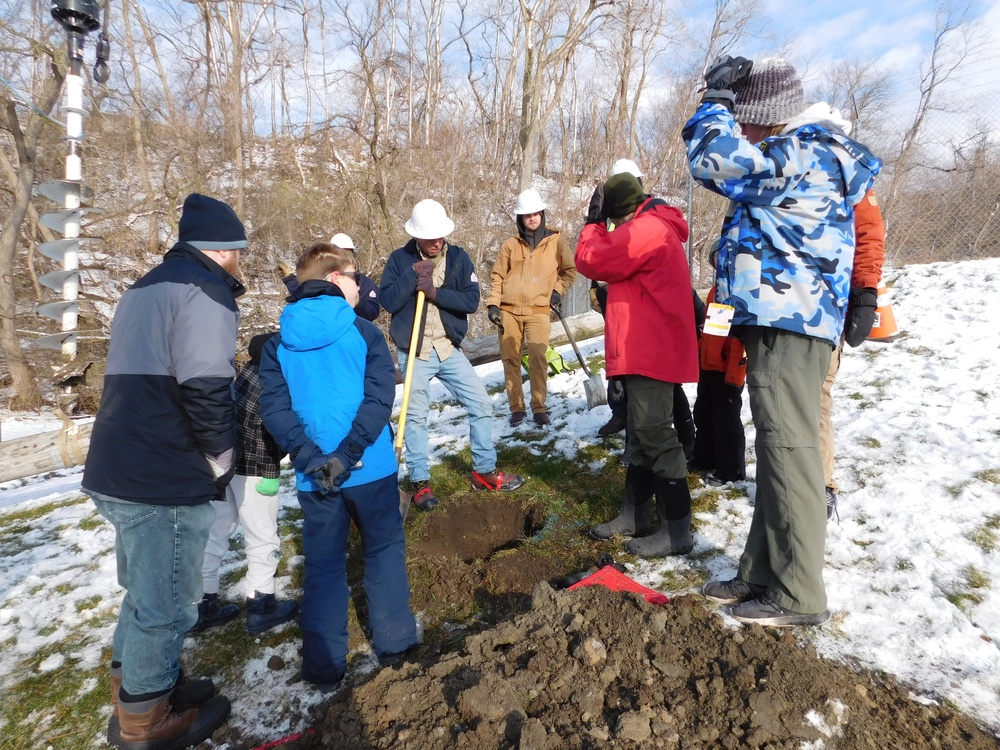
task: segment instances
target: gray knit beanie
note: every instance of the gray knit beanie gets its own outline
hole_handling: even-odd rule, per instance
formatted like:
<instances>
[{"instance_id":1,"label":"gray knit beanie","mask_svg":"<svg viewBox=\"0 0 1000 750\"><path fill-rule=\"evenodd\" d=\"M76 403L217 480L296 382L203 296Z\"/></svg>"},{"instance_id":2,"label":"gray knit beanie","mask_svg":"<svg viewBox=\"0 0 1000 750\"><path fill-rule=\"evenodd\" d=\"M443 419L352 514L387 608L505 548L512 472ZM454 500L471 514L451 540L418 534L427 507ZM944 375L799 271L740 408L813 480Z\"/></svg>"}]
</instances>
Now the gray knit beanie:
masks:
<instances>
[{"instance_id":1,"label":"gray knit beanie","mask_svg":"<svg viewBox=\"0 0 1000 750\"><path fill-rule=\"evenodd\" d=\"M801 81L794 68L784 60L779 58L767 58L760 60L755 60L748 82L736 95L735 101L734 118L737 122L762 126L771 126L788 123L793 117L806 109Z\"/></svg>"}]
</instances>

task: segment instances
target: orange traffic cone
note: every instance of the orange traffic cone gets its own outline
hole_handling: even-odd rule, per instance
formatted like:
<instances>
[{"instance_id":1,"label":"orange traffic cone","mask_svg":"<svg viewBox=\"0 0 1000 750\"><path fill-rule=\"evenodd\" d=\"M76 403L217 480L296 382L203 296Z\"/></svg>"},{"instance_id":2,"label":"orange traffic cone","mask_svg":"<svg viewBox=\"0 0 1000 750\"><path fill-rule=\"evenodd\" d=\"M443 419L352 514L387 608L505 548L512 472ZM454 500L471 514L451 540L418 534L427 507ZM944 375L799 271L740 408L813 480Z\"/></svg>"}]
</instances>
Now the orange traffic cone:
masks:
<instances>
[{"instance_id":1,"label":"orange traffic cone","mask_svg":"<svg viewBox=\"0 0 1000 750\"><path fill-rule=\"evenodd\" d=\"M891 306L888 290L884 282L880 280L878 287L877 307L873 327L867 339L886 342L895 339L900 335Z\"/></svg>"}]
</instances>

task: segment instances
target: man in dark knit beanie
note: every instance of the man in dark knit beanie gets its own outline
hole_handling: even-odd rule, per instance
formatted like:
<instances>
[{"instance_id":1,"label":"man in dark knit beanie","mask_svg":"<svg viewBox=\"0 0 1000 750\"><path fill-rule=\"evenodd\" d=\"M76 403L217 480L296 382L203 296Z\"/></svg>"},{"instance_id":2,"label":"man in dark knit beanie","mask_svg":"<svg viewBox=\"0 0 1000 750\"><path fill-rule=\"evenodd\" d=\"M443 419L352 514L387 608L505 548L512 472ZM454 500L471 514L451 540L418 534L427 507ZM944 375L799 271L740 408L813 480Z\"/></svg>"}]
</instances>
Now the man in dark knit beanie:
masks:
<instances>
[{"instance_id":1,"label":"man in dark knit beanie","mask_svg":"<svg viewBox=\"0 0 1000 750\"><path fill-rule=\"evenodd\" d=\"M624 172L609 178L604 185L602 214L607 219L620 219L634 212L646 199L644 188L637 178L630 173Z\"/></svg>"},{"instance_id":2,"label":"man in dark knit beanie","mask_svg":"<svg viewBox=\"0 0 1000 750\"><path fill-rule=\"evenodd\" d=\"M179 240L159 264L124 293L113 316L102 400L93 429L82 484L100 512L115 528L119 584L126 590L113 640L111 669L112 713L108 728L108 742L124 750L156 746L185 747L201 743L229 717L230 704L207 679L184 683L180 676L179 656L186 633L196 623L202 591L201 570L206 543L215 512L210 501L221 499L233 474L236 433L233 386L238 315L236 298L246 290L233 275L247 243L245 229L230 205L195 193L185 200L179 227Z\"/></svg>"}]
</instances>

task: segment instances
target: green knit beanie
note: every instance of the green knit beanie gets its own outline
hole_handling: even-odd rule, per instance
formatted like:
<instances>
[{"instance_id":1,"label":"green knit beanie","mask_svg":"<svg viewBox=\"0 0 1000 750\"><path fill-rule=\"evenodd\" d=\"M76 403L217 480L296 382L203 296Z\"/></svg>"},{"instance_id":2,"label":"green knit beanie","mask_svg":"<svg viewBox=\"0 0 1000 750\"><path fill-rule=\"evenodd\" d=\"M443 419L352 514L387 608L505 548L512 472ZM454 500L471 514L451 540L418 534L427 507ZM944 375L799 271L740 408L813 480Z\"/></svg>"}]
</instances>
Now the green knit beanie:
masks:
<instances>
[{"instance_id":1,"label":"green knit beanie","mask_svg":"<svg viewBox=\"0 0 1000 750\"><path fill-rule=\"evenodd\" d=\"M606 218L618 218L633 212L645 199L644 189L636 177L629 173L621 173L610 178L605 182L602 215Z\"/></svg>"}]
</instances>

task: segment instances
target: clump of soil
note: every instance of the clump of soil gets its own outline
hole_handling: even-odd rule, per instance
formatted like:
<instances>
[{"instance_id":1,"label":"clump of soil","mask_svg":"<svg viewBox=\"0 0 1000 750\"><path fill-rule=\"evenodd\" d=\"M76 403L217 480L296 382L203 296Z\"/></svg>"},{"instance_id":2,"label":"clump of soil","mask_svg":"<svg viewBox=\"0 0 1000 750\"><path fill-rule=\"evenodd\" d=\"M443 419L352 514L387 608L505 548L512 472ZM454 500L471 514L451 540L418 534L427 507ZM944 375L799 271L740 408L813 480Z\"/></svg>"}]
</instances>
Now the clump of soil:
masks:
<instances>
[{"instance_id":1,"label":"clump of soil","mask_svg":"<svg viewBox=\"0 0 1000 750\"><path fill-rule=\"evenodd\" d=\"M852 669L820 658L811 647L798 643L792 632L760 628L730 629L695 596L684 596L658 608L633 595L611 592L598 586L558 592L542 582L534 589L530 610L466 639L460 651L379 671L367 684L347 686L334 697L321 728L304 746L331 748L453 748L541 750L561 748L704 748L789 750L803 748L949 748L974 750L998 748L998 741L981 730L968 718L943 707L918 705L894 679Z\"/></svg>"}]
</instances>

